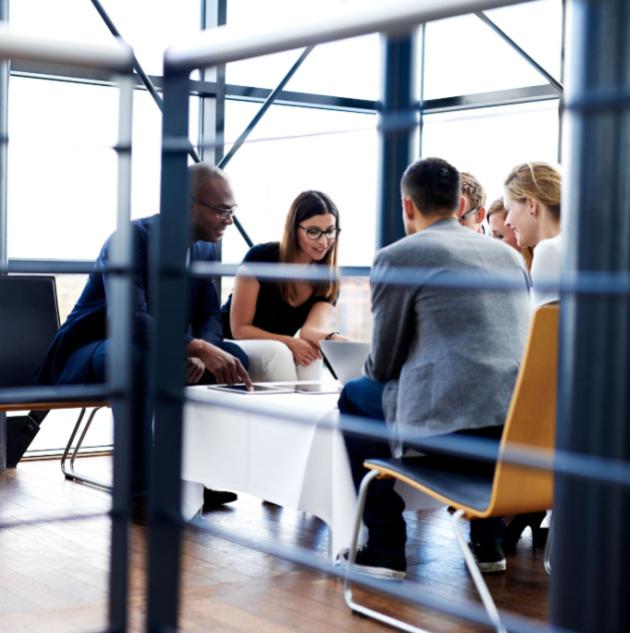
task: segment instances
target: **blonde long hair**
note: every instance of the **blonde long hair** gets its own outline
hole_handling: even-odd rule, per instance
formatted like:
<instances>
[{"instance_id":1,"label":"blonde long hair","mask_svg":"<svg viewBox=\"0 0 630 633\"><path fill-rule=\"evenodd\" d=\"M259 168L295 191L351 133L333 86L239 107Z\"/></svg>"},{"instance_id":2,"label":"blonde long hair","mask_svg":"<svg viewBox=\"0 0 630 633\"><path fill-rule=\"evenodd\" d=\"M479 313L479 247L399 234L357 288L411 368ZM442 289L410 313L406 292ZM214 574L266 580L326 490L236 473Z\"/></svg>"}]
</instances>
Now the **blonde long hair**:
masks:
<instances>
[{"instance_id":1,"label":"blonde long hair","mask_svg":"<svg viewBox=\"0 0 630 633\"><path fill-rule=\"evenodd\" d=\"M300 193L293 201L286 218L284 231L280 246L279 262L284 263L293 263L297 260L300 249L297 233L300 225L306 220L316 215L332 214L335 218L336 228L339 229L339 213L336 206L329 196L320 191L308 190ZM338 240L337 238L318 265L327 266L332 274L330 280L313 281L313 294L324 297L328 300L336 300L339 290L337 258L338 248ZM279 283L281 296L285 301L290 302L297 296L297 281L284 281Z\"/></svg>"},{"instance_id":2,"label":"blonde long hair","mask_svg":"<svg viewBox=\"0 0 630 633\"><path fill-rule=\"evenodd\" d=\"M513 199L523 202L528 198L536 200L543 204L548 209L555 220L560 220L561 186L561 176L559 171L552 165L542 162L529 162L514 167L504 182L504 187Z\"/></svg>"}]
</instances>

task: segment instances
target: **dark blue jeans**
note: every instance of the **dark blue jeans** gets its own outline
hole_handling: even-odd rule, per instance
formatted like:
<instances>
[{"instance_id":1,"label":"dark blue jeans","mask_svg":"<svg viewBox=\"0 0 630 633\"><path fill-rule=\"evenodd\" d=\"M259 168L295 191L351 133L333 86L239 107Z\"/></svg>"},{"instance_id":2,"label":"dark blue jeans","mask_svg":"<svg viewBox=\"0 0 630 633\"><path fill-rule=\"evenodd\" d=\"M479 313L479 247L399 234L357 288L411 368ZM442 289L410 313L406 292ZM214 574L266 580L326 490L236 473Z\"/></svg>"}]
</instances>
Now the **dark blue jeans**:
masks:
<instances>
[{"instance_id":1,"label":"dark blue jeans","mask_svg":"<svg viewBox=\"0 0 630 633\"><path fill-rule=\"evenodd\" d=\"M406 525L403 517L404 503L400 496L394 491L395 479L374 479L370 485L364 510L363 519L368 531L368 547L385 554L403 554L406 541ZM383 431L386 427L382 405L382 397L385 385L363 376L348 382L344 387L339 400L339 408L341 413L369 418L375 430ZM392 454L389 442L372 437L364 437L354 433L344 432L344 438L347 449L354 483L357 490L362 479L368 471L362 465L366 459L390 458ZM471 520L471 540L480 543L500 539L503 525L502 519ZM456 435L469 435L490 438L500 438L502 427L490 427L459 432Z\"/></svg>"}]
</instances>

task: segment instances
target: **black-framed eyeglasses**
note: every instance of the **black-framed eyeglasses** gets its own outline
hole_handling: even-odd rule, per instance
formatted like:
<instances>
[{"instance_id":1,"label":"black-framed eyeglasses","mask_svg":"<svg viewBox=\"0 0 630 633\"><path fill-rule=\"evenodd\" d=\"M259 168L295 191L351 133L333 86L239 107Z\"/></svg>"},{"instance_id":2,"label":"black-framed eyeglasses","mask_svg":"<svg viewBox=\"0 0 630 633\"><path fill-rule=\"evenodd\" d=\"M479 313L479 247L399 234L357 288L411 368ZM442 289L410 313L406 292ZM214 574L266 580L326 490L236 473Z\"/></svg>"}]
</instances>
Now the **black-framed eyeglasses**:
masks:
<instances>
[{"instance_id":1,"label":"black-framed eyeglasses","mask_svg":"<svg viewBox=\"0 0 630 633\"><path fill-rule=\"evenodd\" d=\"M477 213L480 207L476 207L467 211L458 217L458 220L460 224L464 224L466 218L473 214Z\"/></svg>"},{"instance_id":2,"label":"black-framed eyeglasses","mask_svg":"<svg viewBox=\"0 0 630 633\"><path fill-rule=\"evenodd\" d=\"M307 227L298 224L298 227L304 230L308 239L314 241L320 240L323 235L329 240L335 240L341 230L340 228L333 227L323 230L313 226Z\"/></svg>"},{"instance_id":3,"label":"black-framed eyeglasses","mask_svg":"<svg viewBox=\"0 0 630 633\"><path fill-rule=\"evenodd\" d=\"M234 214L238 205L235 205L231 207L223 207L215 205L210 204L202 201L196 198L193 198L193 202L200 205L210 209L219 215L221 219L225 220L232 217Z\"/></svg>"}]
</instances>

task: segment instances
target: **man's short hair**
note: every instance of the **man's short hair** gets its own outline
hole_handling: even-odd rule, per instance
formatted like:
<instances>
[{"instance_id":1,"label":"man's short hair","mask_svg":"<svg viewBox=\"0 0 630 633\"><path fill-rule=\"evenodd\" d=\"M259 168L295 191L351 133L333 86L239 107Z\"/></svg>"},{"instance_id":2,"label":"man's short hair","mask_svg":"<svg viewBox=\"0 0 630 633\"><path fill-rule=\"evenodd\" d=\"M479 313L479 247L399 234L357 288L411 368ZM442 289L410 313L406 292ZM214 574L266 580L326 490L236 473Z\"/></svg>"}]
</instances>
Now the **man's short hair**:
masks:
<instances>
[{"instance_id":1,"label":"man's short hair","mask_svg":"<svg viewBox=\"0 0 630 633\"><path fill-rule=\"evenodd\" d=\"M475 176L468 172L461 172L461 191L462 195L466 195L470 201L471 206L470 209L476 209L481 207L485 207L486 197L486 192Z\"/></svg>"},{"instance_id":2,"label":"man's short hair","mask_svg":"<svg viewBox=\"0 0 630 633\"><path fill-rule=\"evenodd\" d=\"M209 185L209 184L213 179L220 178L226 179L227 175L219 168L208 163L203 162L197 163L188 166L189 184L191 192L195 195Z\"/></svg>"},{"instance_id":3,"label":"man's short hair","mask_svg":"<svg viewBox=\"0 0 630 633\"><path fill-rule=\"evenodd\" d=\"M401 179L401 194L410 198L423 216L448 216L458 209L460 195L460 175L457 169L443 159L432 157L419 160L407 167Z\"/></svg>"}]
</instances>

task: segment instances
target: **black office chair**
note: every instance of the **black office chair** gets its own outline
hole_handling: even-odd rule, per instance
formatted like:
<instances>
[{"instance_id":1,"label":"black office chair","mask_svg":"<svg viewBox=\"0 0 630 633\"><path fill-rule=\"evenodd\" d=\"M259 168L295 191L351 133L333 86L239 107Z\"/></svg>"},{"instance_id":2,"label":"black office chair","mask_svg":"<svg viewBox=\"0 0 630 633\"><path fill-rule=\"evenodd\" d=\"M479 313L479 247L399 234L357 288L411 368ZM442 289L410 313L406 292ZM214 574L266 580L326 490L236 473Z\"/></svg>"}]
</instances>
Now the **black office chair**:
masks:
<instances>
[{"instance_id":1,"label":"black office chair","mask_svg":"<svg viewBox=\"0 0 630 633\"><path fill-rule=\"evenodd\" d=\"M51 276L16 275L12 276L0 276L0 387L20 387L33 386L36 373L41 365L51 341L60 326L55 278ZM7 418L7 467L15 467L39 430L39 425L51 409L80 408L81 410L62 459L61 467L66 478L90 484L103 489L111 489L109 485L74 472L74 459L97 410L107 403L81 400L59 402L15 403L9 404L0 402L0 411L19 411L30 410L27 415ZM87 409L93 409L77 444L73 447L74 440L85 417ZM66 460L71 453L69 466Z\"/></svg>"}]
</instances>

